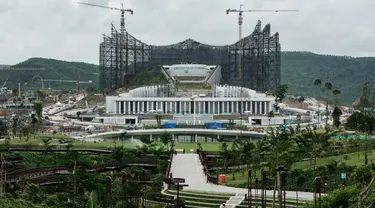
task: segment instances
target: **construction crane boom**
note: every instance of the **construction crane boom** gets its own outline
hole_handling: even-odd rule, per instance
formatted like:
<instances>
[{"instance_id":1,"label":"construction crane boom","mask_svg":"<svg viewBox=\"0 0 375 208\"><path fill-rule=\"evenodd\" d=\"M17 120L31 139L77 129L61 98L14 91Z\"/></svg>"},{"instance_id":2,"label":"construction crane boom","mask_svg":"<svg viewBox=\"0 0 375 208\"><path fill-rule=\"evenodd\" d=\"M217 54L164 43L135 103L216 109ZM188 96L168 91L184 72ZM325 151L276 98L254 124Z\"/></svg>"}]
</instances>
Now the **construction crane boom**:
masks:
<instances>
[{"instance_id":1,"label":"construction crane boom","mask_svg":"<svg viewBox=\"0 0 375 208\"><path fill-rule=\"evenodd\" d=\"M79 4L90 6L96 7L109 9L112 10L124 11L129 12L133 15L133 10L131 9L127 9L121 8L111 7L99 5L88 3L80 2L76 2Z\"/></svg>"},{"instance_id":2,"label":"construction crane boom","mask_svg":"<svg viewBox=\"0 0 375 208\"><path fill-rule=\"evenodd\" d=\"M6 79L1 87L2 88L4 88L6 86L8 79L7 77Z\"/></svg>"},{"instance_id":3,"label":"construction crane boom","mask_svg":"<svg viewBox=\"0 0 375 208\"><path fill-rule=\"evenodd\" d=\"M239 9L232 9L230 8L226 10L227 15L228 14L232 12L235 13L239 13L238 21L239 29L239 42L241 45L242 33L243 16L243 12L283 12L298 12L298 10L244 10L241 8L245 5L240 4L240 5ZM241 58L238 58L238 84L242 86L242 73ZM243 45L243 40L242 43ZM240 57L239 55L238 57Z\"/></svg>"}]
</instances>

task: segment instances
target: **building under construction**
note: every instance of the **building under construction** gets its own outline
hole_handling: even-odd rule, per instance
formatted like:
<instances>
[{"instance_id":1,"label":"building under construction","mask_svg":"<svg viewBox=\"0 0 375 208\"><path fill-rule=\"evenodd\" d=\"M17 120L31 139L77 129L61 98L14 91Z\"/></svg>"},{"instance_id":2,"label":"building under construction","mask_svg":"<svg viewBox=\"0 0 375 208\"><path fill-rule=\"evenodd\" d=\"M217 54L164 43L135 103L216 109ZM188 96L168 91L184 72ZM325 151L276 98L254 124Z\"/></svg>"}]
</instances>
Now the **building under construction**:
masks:
<instances>
[{"instance_id":1,"label":"building under construction","mask_svg":"<svg viewBox=\"0 0 375 208\"><path fill-rule=\"evenodd\" d=\"M138 40L127 32L119 33L112 24L111 35L104 35L104 39L100 46L100 58L99 85L100 89L106 92L110 92L114 90L128 85L132 77L138 72L164 65L169 65L185 63L194 63L210 65L220 65L222 69L222 84L227 84L246 87L262 92L275 90L280 83L280 50L279 37L278 32L271 37L271 28L268 23L262 31L260 20L258 22L253 33L237 42L231 45L215 46L200 43L191 39L186 40L175 44L162 46L149 45Z\"/></svg>"}]
</instances>

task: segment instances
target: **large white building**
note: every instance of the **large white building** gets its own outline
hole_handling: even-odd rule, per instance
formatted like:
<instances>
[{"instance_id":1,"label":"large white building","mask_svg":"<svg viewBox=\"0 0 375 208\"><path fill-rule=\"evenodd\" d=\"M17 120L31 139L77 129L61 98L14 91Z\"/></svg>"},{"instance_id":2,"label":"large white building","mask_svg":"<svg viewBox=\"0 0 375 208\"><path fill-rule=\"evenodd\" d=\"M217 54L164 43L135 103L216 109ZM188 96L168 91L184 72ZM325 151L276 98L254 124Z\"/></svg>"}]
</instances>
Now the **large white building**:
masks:
<instances>
[{"instance_id":1,"label":"large white building","mask_svg":"<svg viewBox=\"0 0 375 208\"><path fill-rule=\"evenodd\" d=\"M110 96L106 97L106 112L109 114L132 114L155 113L155 112L169 114L199 114L240 114L244 113L249 114L268 114L272 109L274 101L273 97L258 93L253 90L245 88L230 86L221 86L217 85L212 88L210 94L200 94L192 92L193 95L172 96L171 89L166 86L150 86L137 88L127 93L122 94L118 96Z\"/></svg>"},{"instance_id":2,"label":"large white building","mask_svg":"<svg viewBox=\"0 0 375 208\"><path fill-rule=\"evenodd\" d=\"M140 87L118 96L110 96L106 97L106 110L107 114L118 115L131 115L152 113L175 114L206 114L215 115L244 114L266 115L273 109L274 97L263 94L247 88L224 85L218 85L221 79L221 71L220 66L213 66L193 64L179 64L181 65L164 66L161 68L162 72L166 77L170 84L166 85ZM191 84L191 89L179 89L178 84ZM197 85L204 86L198 90L194 89Z\"/></svg>"}]
</instances>

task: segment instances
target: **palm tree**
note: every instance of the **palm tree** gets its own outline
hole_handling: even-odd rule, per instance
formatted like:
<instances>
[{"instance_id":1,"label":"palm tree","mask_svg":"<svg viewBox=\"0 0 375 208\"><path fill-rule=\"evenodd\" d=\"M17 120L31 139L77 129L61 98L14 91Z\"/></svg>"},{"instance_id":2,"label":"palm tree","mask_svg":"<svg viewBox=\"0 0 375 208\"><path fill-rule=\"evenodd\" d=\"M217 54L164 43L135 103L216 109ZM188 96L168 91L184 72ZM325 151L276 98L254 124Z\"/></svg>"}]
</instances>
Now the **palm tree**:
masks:
<instances>
[{"instance_id":1,"label":"palm tree","mask_svg":"<svg viewBox=\"0 0 375 208\"><path fill-rule=\"evenodd\" d=\"M325 89L332 93L335 97L337 100L337 96L341 94L341 90L337 89L334 89L332 83L328 82L326 82L323 89ZM327 97L326 104L326 121L325 125L327 129L328 127L328 118L329 114L328 105L328 99ZM320 79L316 79L313 84L319 87L323 87L323 83ZM334 115L338 116L338 121L340 115ZM337 104L337 101L336 102Z\"/></svg>"},{"instance_id":2,"label":"palm tree","mask_svg":"<svg viewBox=\"0 0 375 208\"><path fill-rule=\"evenodd\" d=\"M51 148L50 144L52 139L51 137L47 137L49 138L42 139L43 144L45 153Z\"/></svg>"}]
</instances>

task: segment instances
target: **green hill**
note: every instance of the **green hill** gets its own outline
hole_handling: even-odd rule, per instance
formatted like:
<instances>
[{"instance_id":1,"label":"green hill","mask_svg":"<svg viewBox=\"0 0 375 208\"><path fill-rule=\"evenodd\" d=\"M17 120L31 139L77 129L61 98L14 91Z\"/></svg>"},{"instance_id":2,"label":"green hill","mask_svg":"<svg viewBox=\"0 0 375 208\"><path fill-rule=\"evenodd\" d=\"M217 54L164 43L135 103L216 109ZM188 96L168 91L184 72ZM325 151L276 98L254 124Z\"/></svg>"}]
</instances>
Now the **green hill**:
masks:
<instances>
[{"instance_id":1,"label":"green hill","mask_svg":"<svg viewBox=\"0 0 375 208\"><path fill-rule=\"evenodd\" d=\"M41 76L45 80L49 79L60 80L74 80L87 81L91 80L93 83L93 85L96 85L98 77L97 75L98 71L98 66L91 64L76 62L70 62L52 59L38 58L32 58L20 63L10 67L13 68L42 68L46 69L42 71L14 70L0 70L1 84L8 78L7 87L11 89L16 88L18 83L21 83L24 89L31 89L40 88L41 84L38 78L32 78L37 75ZM52 82L45 81L45 88L50 87L53 89L69 89L76 88L76 83ZM82 88L87 88L87 85L81 84Z\"/></svg>"},{"instance_id":2,"label":"green hill","mask_svg":"<svg viewBox=\"0 0 375 208\"><path fill-rule=\"evenodd\" d=\"M363 85L366 80L373 84L375 80L375 58L354 58L342 56L320 55L308 52L283 52L281 57L282 61L281 74L282 83L288 84L290 93L297 96L328 97L325 93L313 85L314 79L319 79L330 82L342 91L342 95L340 97L340 101L346 104L350 104L361 95ZM7 86L12 89L17 87L17 83L27 83L24 88L36 88L41 86L41 83L32 83L33 76L39 75L45 79L74 80L88 81L92 80L94 87L97 86L98 74L98 66L96 65L78 62L69 62L52 59L36 58L32 58L24 62L18 64L12 67L27 68L45 68L45 71L7 71L0 70L0 81L4 81L9 78ZM132 87L136 87L145 85L162 84L166 82L162 74L156 70L152 70L137 74L131 82ZM73 89L77 87L74 83L46 82L45 87L50 87L54 89ZM82 85L82 88L87 88L89 85Z\"/></svg>"},{"instance_id":3,"label":"green hill","mask_svg":"<svg viewBox=\"0 0 375 208\"><path fill-rule=\"evenodd\" d=\"M331 82L334 86L342 91L342 95L339 97L341 102L346 104L350 104L356 100L361 94L363 86L367 79L372 84L375 80L375 58L355 58L342 56L322 55L315 54L308 52L282 52L282 63L281 76L282 83L288 84L290 93L296 95L319 97L327 97L326 93L324 93L313 84L315 79L319 79Z\"/></svg>"}]
</instances>

